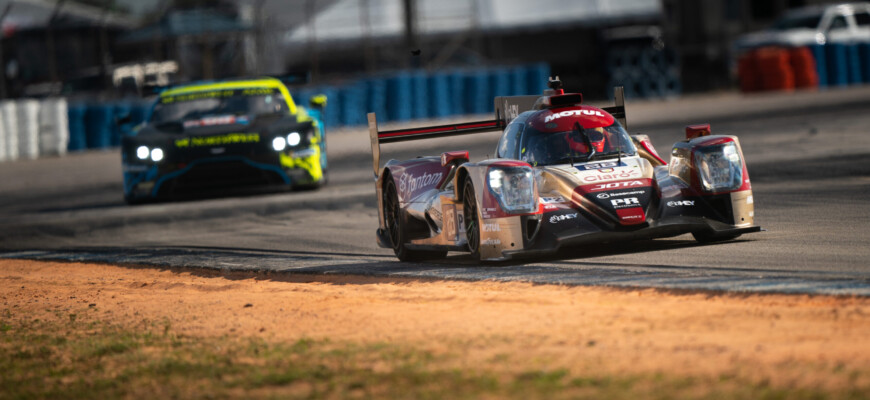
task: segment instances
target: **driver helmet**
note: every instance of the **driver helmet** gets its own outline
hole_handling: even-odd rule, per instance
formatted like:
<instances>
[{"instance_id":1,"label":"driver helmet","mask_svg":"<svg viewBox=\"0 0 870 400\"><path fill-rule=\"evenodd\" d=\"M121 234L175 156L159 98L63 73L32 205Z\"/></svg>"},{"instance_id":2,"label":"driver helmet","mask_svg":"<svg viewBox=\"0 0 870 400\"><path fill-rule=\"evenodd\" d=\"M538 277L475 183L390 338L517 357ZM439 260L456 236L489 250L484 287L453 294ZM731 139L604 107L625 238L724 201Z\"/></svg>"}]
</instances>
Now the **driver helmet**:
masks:
<instances>
[{"instance_id":1,"label":"driver helmet","mask_svg":"<svg viewBox=\"0 0 870 400\"><path fill-rule=\"evenodd\" d=\"M588 138L591 145L596 152L603 152L604 150L606 140L606 136L602 127L598 127L598 128L575 130L570 131L566 133L566 141L571 151L578 153L588 153L589 150L583 137L584 133Z\"/></svg>"}]
</instances>

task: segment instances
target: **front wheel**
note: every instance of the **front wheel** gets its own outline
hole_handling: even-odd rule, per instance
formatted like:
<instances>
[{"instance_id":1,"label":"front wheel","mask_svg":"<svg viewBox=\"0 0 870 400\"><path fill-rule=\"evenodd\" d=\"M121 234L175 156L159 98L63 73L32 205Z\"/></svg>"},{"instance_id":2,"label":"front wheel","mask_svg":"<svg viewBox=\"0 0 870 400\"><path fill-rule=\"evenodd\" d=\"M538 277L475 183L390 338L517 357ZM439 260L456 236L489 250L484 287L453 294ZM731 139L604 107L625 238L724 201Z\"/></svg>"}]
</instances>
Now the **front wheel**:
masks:
<instances>
[{"instance_id":1,"label":"front wheel","mask_svg":"<svg viewBox=\"0 0 870 400\"><path fill-rule=\"evenodd\" d=\"M463 191L463 213L465 224L465 230L468 248L473 258L480 260L480 234L478 210L474 188L471 179L467 179L465 183Z\"/></svg>"},{"instance_id":2,"label":"front wheel","mask_svg":"<svg viewBox=\"0 0 870 400\"><path fill-rule=\"evenodd\" d=\"M406 244L407 241L404 223L395 185L393 181L389 177L383 193L383 212L386 228L395 254L399 260L404 262L443 258L448 254L446 250L427 251L407 249Z\"/></svg>"}]
</instances>

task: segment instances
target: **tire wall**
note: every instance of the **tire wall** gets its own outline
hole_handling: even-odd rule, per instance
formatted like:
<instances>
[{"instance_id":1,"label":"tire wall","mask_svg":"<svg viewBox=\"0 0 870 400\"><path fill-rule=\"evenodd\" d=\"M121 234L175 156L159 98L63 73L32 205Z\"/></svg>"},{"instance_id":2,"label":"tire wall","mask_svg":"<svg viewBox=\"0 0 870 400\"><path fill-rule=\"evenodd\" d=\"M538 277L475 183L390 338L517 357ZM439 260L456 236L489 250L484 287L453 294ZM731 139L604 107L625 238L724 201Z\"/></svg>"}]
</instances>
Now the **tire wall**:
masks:
<instances>
[{"instance_id":1,"label":"tire wall","mask_svg":"<svg viewBox=\"0 0 870 400\"><path fill-rule=\"evenodd\" d=\"M9 100L0 102L0 162L22 159L33 159L46 156L63 156L69 151L110 148L119 146L121 136L129 133L135 125L144 121L149 105L141 102L71 103L65 98L57 97L38 100L32 99ZM114 121L126 115L132 116L132 123L117 125Z\"/></svg>"},{"instance_id":2,"label":"tire wall","mask_svg":"<svg viewBox=\"0 0 870 400\"><path fill-rule=\"evenodd\" d=\"M802 47L790 47L772 46L748 50L738 58L737 76L740 89L745 93L768 91L792 91L796 89L829 88L844 87L870 83L870 43L857 43L849 44L831 43L823 45L814 45Z\"/></svg>"}]
</instances>

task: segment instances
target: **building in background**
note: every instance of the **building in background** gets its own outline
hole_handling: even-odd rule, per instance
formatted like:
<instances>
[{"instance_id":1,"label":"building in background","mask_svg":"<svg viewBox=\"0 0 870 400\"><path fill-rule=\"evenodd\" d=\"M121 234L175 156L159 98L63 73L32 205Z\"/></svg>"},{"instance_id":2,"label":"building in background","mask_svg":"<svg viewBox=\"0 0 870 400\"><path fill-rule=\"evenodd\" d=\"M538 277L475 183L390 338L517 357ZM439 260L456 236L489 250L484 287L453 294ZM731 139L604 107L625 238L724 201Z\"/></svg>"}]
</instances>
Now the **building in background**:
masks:
<instances>
[{"instance_id":1,"label":"building in background","mask_svg":"<svg viewBox=\"0 0 870 400\"><path fill-rule=\"evenodd\" d=\"M604 98L614 84L625 85L630 96L647 97L649 93L672 94L733 87L731 43L738 35L767 26L787 9L827 1L813 0L527 0L35 0L0 0L0 22L2 26L0 98L83 92L105 96L141 91L142 86L174 80L216 79L234 76L309 72L316 83L332 83L404 69L434 71L461 68L479 68L545 62L564 79L570 90L581 90L590 97Z\"/></svg>"}]
</instances>

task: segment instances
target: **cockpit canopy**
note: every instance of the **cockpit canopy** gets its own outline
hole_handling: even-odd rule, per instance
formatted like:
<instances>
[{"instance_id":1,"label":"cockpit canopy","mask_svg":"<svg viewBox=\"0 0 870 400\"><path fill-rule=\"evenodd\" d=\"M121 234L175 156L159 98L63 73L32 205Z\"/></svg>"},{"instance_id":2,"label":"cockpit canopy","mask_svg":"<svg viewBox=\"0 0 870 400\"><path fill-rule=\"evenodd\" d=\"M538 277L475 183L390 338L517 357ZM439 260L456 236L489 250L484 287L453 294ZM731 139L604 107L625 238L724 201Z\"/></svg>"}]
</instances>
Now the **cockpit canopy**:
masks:
<instances>
[{"instance_id":1,"label":"cockpit canopy","mask_svg":"<svg viewBox=\"0 0 870 400\"><path fill-rule=\"evenodd\" d=\"M631 139L619 122L608 113L596 107L584 106L531 111L522 114L507 127L497 150L497 157L519 159L535 166L576 163L614 158L635 155L636 151Z\"/></svg>"}]
</instances>

